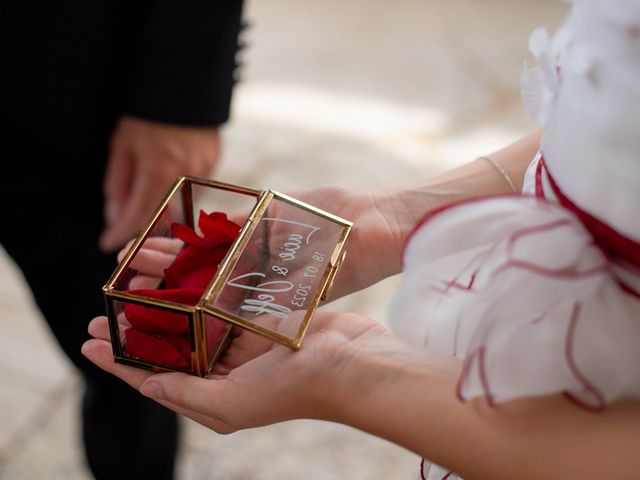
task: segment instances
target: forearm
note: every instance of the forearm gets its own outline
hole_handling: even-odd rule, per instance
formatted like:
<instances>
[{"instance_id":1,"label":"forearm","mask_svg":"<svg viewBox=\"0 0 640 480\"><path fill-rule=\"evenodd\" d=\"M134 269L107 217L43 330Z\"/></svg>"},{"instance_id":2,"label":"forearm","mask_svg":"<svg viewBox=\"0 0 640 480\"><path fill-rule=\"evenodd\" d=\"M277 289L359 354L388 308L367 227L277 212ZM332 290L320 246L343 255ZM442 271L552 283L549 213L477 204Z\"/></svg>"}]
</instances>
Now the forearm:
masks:
<instances>
[{"instance_id":1,"label":"forearm","mask_svg":"<svg viewBox=\"0 0 640 480\"><path fill-rule=\"evenodd\" d=\"M401 271L401 250L417 222L428 212L441 206L471 198L491 195L513 193L511 187L499 170L484 158L479 158L469 163L428 180L416 186L387 192L379 207L383 212L384 217L393 224L395 243L393 247L398 253L395 257L394 273ZM542 133L541 129L504 148L487 155L503 169L510 178L519 192L522 188L525 171L538 150Z\"/></svg>"},{"instance_id":2,"label":"forearm","mask_svg":"<svg viewBox=\"0 0 640 480\"><path fill-rule=\"evenodd\" d=\"M498 170L486 160L477 160L442 175L433 178L413 187L383 191L369 192L356 189L334 186L299 192L287 192L292 196L354 222L354 226L348 241L346 259L332 291L332 297L336 298L367 287L402 270L402 250L416 223L428 212L439 207L468 198L511 192L510 186ZM517 188L521 187L524 173L539 147L540 132L536 132L505 148L489 155L512 177Z\"/></svg>"},{"instance_id":3,"label":"forearm","mask_svg":"<svg viewBox=\"0 0 640 480\"><path fill-rule=\"evenodd\" d=\"M512 401L493 407L478 399L464 403L457 399L455 389L462 362L457 359L407 347L394 340L394 344L384 342L385 348L358 345L359 352L349 355L349 366L343 369L340 382L327 402L329 419L350 425L394 442L460 474L466 479L507 479L576 478L585 479L616 478L635 478L640 468L637 447L640 443L640 405L636 402L622 402L609 406L606 411L595 413L576 406L560 395Z\"/></svg>"}]
</instances>

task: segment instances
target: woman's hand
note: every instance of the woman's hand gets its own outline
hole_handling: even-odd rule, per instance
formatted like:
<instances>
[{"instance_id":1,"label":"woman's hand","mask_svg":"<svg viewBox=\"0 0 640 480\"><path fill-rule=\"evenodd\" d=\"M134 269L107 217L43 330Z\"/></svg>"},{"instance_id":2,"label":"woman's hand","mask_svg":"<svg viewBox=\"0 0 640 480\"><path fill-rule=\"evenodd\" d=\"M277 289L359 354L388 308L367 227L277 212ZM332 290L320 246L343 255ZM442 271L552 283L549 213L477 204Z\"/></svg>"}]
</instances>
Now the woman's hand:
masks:
<instances>
[{"instance_id":1,"label":"woman's hand","mask_svg":"<svg viewBox=\"0 0 640 480\"><path fill-rule=\"evenodd\" d=\"M106 317L98 317L90 323L89 332L96 338L85 343L82 350L85 355L100 367L117 376L142 393L167 407L192 419L220 433L228 433L241 429L265 425L296 418L319 418L339 421L344 414L343 407L351 404L349 397L353 396L353 386L359 383L352 374L354 361L368 351L384 349L391 351L397 348L397 342L388 331L372 320L357 315L318 312L305 338L304 347L297 351L273 343L250 332L240 331L216 365L214 372L209 378L201 378L181 373L154 373L114 363ZM264 317L261 321L271 323L270 328L277 328L278 319ZM360 384L382 379L373 377L369 379L360 379Z\"/></svg>"},{"instance_id":2,"label":"woman's hand","mask_svg":"<svg viewBox=\"0 0 640 480\"><path fill-rule=\"evenodd\" d=\"M402 251L406 237L429 204L428 197L423 199L422 205L407 205L407 199L415 197L411 190L375 192L339 186L330 186L308 190L288 193L293 197L350 221L354 224L346 246L346 256L332 289L331 298L338 298L370 286L387 277L399 273L402 267L401 260Z\"/></svg>"},{"instance_id":3,"label":"woman's hand","mask_svg":"<svg viewBox=\"0 0 640 480\"><path fill-rule=\"evenodd\" d=\"M405 202L411 191L373 193L368 191L335 186L331 186L291 193L291 196L353 222L354 226L346 246L347 254L332 289L331 298L338 298L370 286L387 277L401 272L401 255L406 237L428 203L427 199L422 201L423 206L415 211L407 206ZM130 266L140 273L132 280L129 288L155 288L162 278L164 269L169 266L179 251L183 244L180 240L157 237L152 237L146 240ZM130 241L125 248L120 251L118 258L120 262L131 246Z\"/></svg>"}]
</instances>

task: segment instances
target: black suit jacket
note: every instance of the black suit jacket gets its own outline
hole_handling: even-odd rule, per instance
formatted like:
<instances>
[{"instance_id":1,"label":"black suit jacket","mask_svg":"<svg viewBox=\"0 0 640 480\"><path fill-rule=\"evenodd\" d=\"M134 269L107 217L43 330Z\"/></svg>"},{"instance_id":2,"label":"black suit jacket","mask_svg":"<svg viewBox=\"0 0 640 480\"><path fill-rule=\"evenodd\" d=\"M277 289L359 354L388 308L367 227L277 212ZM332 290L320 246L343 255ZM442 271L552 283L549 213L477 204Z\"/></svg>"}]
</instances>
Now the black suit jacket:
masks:
<instances>
[{"instance_id":1,"label":"black suit jacket","mask_svg":"<svg viewBox=\"0 0 640 480\"><path fill-rule=\"evenodd\" d=\"M8 84L5 114L18 138L32 138L44 143L64 147L103 138L119 115L128 114L150 120L169 123L200 126L221 124L228 118L241 22L242 0L59 0L53 1L7 0L2 9L8 40L4 72Z\"/></svg>"}]
</instances>

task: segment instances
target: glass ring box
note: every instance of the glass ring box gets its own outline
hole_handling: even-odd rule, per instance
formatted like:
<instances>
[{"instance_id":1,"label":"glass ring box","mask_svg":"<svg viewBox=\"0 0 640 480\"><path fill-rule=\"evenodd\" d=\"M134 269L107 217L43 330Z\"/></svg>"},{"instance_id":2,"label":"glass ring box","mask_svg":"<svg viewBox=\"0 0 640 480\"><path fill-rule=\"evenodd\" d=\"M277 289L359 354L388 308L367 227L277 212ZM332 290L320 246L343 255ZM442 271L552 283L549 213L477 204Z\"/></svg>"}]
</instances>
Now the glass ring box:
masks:
<instances>
[{"instance_id":1,"label":"glass ring box","mask_svg":"<svg viewBox=\"0 0 640 480\"><path fill-rule=\"evenodd\" d=\"M352 223L290 197L270 190L260 190L192 177L181 177L174 184L144 229L135 240L103 289L105 296L115 362L158 371L180 371L206 377L231 339L232 328L238 327L295 349L299 348L312 317L320 302L327 298L335 276L344 258L346 242Z\"/></svg>"}]
</instances>

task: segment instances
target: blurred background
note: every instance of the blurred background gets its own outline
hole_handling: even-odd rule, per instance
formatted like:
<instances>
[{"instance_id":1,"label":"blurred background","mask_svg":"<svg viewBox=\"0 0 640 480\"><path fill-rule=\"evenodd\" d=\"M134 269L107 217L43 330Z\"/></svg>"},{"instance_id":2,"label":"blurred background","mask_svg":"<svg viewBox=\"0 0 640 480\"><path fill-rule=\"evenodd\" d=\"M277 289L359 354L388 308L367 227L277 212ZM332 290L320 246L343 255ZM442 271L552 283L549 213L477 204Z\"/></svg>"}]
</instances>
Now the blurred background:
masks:
<instances>
[{"instance_id":1,"label":"blurred background","mask_svg":"<svg viewBox=\"0 0 640 480\"><path fill-rule=\"evenodd\" d=\"M327 184L340 184L378 189L409 185L505 145L535 127L522 111L517 82L525 61L532 62L527 50L528 35L535 26L546 26L552 31L561 21L567 5L555 0L248 0L245 16L251 27L244 32L243 66L234 98L232 122L225 128L223 160L215 178L228 182L283 191ZM90 479L81 453L78 417L81 384L47 329L14 265L0 250L0 479ZM411 452L347 427L315 421L296 421L222 437L189 421L184 421L178 478L238 480L267 479L418 479L419 458ZM394 278L322 308L355 311L385 322L386 304L399 279Z\"/></svg>"}]
</instances>

